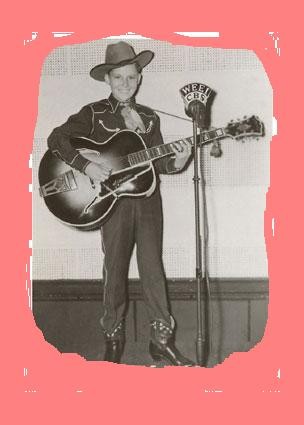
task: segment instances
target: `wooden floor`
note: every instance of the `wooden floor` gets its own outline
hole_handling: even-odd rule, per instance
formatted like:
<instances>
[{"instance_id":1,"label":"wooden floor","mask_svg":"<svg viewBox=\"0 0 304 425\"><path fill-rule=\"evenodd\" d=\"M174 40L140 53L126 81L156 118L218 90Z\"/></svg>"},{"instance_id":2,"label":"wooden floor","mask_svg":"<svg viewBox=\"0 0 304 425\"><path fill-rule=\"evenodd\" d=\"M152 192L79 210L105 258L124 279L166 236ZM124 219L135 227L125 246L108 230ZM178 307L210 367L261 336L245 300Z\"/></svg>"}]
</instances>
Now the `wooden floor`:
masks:
<instances>
[{"instance_id":1,"label":"wooden floor","mask_svg":"<svg viewBox=\"0 0 304 425\"><path fill-rule=\"evenodd\" d=\"M33 312L37 326L42 330L45 339L63 353L77 353L89 361L99 361L103 359L104 347L103 335L99 324L99 320L103 313L101 300L99 296L79 297L71 296L71 292L66 296L54 296L41 292L41 282L36 282L34 288ZM212 297L212 351L207 365L211 367L224 361L231 353L248 351L262 339L267 319L268 303L267 283L259 281L248 286L243 283L241 289L236 290L235 284L225 287L225 291ZM155 364L148 354L149 334L149 324L143 301L134 297L130 302L126 326L127 341L122 362L129 365L164 366L165 363ZM190 298L184 299L171 299L171 309L177 323L176 338L176 344L182 353L196 362L196 301Z\"/></svg>"}]
</instances>

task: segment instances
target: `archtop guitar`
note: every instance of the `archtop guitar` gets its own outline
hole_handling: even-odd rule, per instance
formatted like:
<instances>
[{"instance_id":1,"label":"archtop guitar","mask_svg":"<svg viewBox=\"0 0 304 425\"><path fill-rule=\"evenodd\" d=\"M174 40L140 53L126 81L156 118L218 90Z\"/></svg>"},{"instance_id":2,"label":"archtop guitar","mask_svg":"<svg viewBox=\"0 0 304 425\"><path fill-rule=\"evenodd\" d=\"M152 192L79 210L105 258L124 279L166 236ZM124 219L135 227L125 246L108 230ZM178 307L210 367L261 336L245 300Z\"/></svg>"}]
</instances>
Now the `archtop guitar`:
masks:
<instances>
[{"instance_id":1,"label":"archtop guitar","mask_svg":"<svg viewBox=\"0 0 304 425\"><path fill-rule=\"evenodd\" d=\"M154 192L156 185L156 177L153 162L162 157L175 154L172 148L172 144L180 141L164 144L151 148L147 148L142 137L135 132L126 129L118 132L102 143L83 137L71 139L72 146L80 152L85 158L105 166L112 170L110 177L104 182L96 183L83 173L74 169L56 156L49 149L45 154L40 163L38 175L40 187L39 192L50 212L56 216L63 223L85 230L89 230L99 227L110 217L119 199L126 197L148 197ZM225 127L203 132L199 144L203 145L225 137L230 137L238 140L250 137L259 137L264 136L264 126L257 116L252 116L241 121L231 122ZM193 145L193 137L187 139Z\"/></svg>"}]
</instances>

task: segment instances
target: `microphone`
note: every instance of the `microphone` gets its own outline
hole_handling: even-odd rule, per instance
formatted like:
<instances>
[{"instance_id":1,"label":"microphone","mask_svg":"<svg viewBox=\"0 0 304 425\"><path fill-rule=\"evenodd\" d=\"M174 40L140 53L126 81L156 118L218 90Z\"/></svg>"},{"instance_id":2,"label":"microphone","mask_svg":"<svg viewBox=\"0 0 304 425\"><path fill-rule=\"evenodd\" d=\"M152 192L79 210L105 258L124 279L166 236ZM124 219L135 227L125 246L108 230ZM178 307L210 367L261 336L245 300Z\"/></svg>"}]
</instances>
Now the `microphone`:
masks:
<instances>
[{"instance_id":1,"label":"microphone","mask_svg":"<svg viewBox=\"0 0 304 425\"><path fill-rule=\"evenodd\" d=\"M209 87L204 84L200 83L190 83L179 89L184 102L186 114L192 118L197 124L201 128L205 128L206 108L207 102L210 96L215 92Z\"/></svg>"},{"instance_id":2,"label":"microphone","mask_svg":"<svg viewBox=\"0 0 304 425\"><path fill-rule=\"evenodd\" d=\"M204 128L205 127L205 123L206 107L201 101L197 100L192 100L194 101L191 101L186 110L186 114L192 118L197 123L200 128Z\"/></svg>"}]
</instances>

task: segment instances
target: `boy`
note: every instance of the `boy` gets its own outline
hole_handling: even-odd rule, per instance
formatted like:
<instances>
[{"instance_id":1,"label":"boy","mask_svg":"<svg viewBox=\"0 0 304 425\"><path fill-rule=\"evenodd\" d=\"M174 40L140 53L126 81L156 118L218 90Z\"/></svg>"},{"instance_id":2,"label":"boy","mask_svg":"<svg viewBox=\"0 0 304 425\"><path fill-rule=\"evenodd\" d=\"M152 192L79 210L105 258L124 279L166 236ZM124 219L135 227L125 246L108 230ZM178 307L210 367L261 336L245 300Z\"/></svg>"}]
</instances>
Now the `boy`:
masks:
<instances>
[{"instance_id":1,"label":"boy","mask_svg":"<svg viewBox=\"0 0 304 425\"><path fill-rule=\"evenodd\" d=\"M124 319L126 311L126 293L129 265L133 248L136 243L138 268L151 328L149 351L153 359L158 360L166 359L173 365L192 366L192 362L184 357L175 347L173 334L174 328L174 321L169 311L166 290L166 283L162 260L162 208L158 180L157 176L156 188L150 196L143 198L122 198L117 204L115 211L101 228L104 257L103 277L104 283L103 316L100 321L105 336L106 346L104 361L120 363L125 341L125 330ZM52 152L76 169L80 170L98 184L107 180L111 174L111 169L84 158L70 143L70 137L86 136L98 143L106 143L111 136L126 128L139 134L148 148L159 145L163 143L158 116L148 107L136 104L135 97L141 83L142 77L141 70L153 60L154 53L150 51L143 51L137 55L129 44L124 42L108 45L106 52L105 63L96 66L90 71L91 78L105 82L112 88L109 98L84 106L79 113L71 116L65 124L54 129L48 139L48 145ZM160 173L174 173L183 169L191 156L191 145L187 140L180 143L173 145L174 156L164 157L154 162L156 176Z\"/></svg>"}]
</instances>

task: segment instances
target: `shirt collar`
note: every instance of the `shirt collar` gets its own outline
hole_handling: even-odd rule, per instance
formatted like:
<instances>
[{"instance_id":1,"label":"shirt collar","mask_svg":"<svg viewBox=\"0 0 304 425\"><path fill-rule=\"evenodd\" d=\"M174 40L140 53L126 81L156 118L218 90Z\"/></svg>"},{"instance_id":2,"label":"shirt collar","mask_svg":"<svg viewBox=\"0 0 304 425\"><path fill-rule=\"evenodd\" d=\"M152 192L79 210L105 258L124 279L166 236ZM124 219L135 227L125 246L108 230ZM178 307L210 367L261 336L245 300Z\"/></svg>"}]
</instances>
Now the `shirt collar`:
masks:
<instances>
[{"instance_id":1,"label":"shirt collar","mask_svg":"<svg viewBox=\"0 0 304 425\"><path fill-rule=\"evenodd\" d=\"M119 105L122 104L123 106L124 102L120 102L111 94L108 99L109 102L111 106L113 112L116 112ZM135 105L135 97L132 97L129 102L127 102L128 104Z\"/></svg>"}]
</instances>

